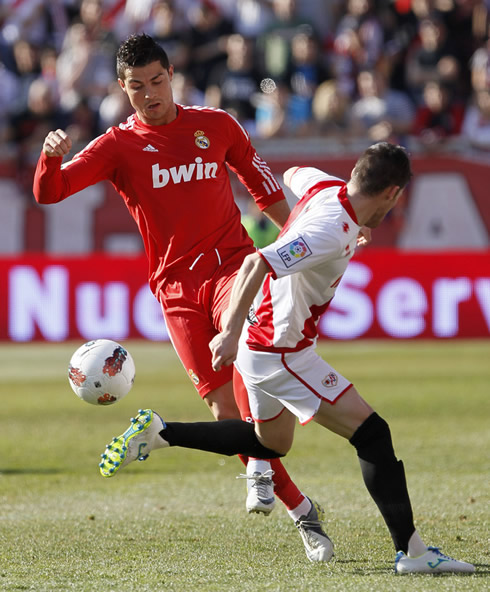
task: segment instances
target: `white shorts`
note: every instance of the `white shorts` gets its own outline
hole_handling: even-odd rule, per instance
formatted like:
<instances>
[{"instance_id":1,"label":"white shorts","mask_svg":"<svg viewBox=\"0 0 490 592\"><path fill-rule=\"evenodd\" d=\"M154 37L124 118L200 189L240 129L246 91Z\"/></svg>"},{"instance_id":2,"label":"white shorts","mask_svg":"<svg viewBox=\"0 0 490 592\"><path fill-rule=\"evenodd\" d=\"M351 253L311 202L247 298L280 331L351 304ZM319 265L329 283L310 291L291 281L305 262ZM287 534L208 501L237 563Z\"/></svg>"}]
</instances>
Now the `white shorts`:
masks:
<instances>
[{"instance_id":1,"label":"white shorts","mask_svg":"<svg viewBox=\"0 0 490 592\"><path fill-rule=\"evenodd\" d=\"M283 354L279 353L253 351L241 342L235 365L242 377L248 392L252 418L259 423L274 419L286 408L298 417L300 423L304 425L313 419L322 400L332 404L353 385L337 372L310 347L297 352Z\"/></svg>"}]
</instances>

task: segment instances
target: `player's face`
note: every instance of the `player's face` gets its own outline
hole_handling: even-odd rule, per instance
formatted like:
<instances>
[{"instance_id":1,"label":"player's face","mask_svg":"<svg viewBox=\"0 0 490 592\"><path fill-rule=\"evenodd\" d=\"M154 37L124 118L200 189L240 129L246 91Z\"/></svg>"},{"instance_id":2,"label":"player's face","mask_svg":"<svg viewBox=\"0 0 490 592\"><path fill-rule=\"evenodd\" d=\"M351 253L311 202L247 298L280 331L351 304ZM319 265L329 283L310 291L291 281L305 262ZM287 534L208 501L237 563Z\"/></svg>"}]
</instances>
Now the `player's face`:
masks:
<instances>
[{"instance_id":1,"label":"player's face","mask_svg":"<svg viewBox=\"0 0 490 592\"><path fill-rule=\"evenodd\" d=\"M150 125L162 125L172 122L176 117L176 109L173 99L171 84L173 73L173 65L167 71L158 60L145 66L126 68L124 80L119 79L119 84L128 97L140 120L144 123Z\"/></svg>"},{"instance_id":2,"label":"player's face","mask_svg":"<svg viewBox=\"0 0 490 592\"><path fill-rule=\"evenodd\" d=\"M375 228L379 226L389 211L391 211L398 201L399 198L403 191L403 189L398 189L397 191L387 196L381 197L378 206L364 225L370 228Z\"/></svg>"}]
</instances>

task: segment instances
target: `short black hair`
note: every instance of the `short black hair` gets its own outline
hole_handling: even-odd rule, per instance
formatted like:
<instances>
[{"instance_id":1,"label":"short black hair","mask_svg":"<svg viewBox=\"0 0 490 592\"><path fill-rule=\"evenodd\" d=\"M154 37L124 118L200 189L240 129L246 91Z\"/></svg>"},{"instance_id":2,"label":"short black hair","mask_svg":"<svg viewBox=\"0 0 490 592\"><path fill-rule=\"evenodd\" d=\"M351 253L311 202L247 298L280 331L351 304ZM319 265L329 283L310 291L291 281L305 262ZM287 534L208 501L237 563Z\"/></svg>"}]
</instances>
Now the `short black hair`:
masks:
<instances>
[{"instance_id":1,"label":"short black hair","mask_svg":"<svg viewBox=\"0 0 490 592\"><path fill-rule=\"evenodd\" d=\"M125 76L125 71L128 68L145 66L158 60L164 69L169 70L170 64L168 57L164 49L150 36L144 33L137 35L132 35L122 43L117 52L116 57L116 63L117 77L124 81Z\"/></svg>"},{"instance_id":2,"label":"short black hair","mask_svg":"<svg viewBox=\"0 0 490 592\"><path fill-rule=\"evenodd\" d=\"M403 189L409 182L412 176L410 161L408 153L402 146L396 145L386 142L379 142L369 147L361 156L358 160L354 168L352 175L352 179L358 187L361 193L368 195L375 195L383 191L390 186L398 186Z\"/></svg>"}]
</instances>

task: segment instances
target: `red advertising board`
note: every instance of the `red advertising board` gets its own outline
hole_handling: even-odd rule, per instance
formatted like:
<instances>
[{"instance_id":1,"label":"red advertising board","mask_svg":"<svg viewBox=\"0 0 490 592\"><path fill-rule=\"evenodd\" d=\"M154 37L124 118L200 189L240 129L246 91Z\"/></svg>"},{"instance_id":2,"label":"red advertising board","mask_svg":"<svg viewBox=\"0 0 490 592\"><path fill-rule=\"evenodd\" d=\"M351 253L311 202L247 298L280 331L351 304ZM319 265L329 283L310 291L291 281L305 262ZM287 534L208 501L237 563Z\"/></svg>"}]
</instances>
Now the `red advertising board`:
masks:
<instances>
[{"instance_id":1,"label":"red advertising board","mask_svg":"<svg viewBox=\"0 0 490 592\"><path fill-rule=\"evenodd\" d=\"M353 258L330 307L320 320L319 326L321 337L335 339L380 338L485 338L490 336L490 252L406 253L394 250L368 249ZM150 292L146 283L147 262L145 256L119 257L96 255L77 257L51 257L43 255L27 255L0 259L0 340L22 342L34 340L63 341L68 339L87 340L98 337L118 339L137 338L160 340L168 339L159 304Z\"/></svg>"}]
</instances>

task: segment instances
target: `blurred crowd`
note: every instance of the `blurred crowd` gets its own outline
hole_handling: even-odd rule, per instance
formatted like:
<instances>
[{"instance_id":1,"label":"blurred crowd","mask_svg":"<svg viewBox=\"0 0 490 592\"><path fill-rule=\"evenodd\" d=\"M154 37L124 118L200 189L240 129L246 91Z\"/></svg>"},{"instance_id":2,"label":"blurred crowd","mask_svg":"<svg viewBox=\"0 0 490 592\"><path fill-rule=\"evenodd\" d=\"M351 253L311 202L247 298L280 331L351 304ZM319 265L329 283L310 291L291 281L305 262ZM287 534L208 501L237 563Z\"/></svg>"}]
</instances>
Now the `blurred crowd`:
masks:
<instances>
[{"instance_id":1,"label":"blurred crowd","mask_svg":"<svg viewBox=\"0 0 490 592\"><path fill-rule=\"evenodd\" d=\"M130 107L115 78L115 53L120 43L132 33L150 33L164 48L175 67L174 90L176 103L221 107L236 116L254 138L319 136L344 140L361 136L376 142L385 139L404 143L407 137L416 137L426 149L437 149L453 137L464 137L475 148L490 149L490 0L3 0L0 4L0 134L2 145L14 147L20 158L39 148L49 129L65 128L75 142L85 143L127 117Z\"/></svg>"}]
</instances>

